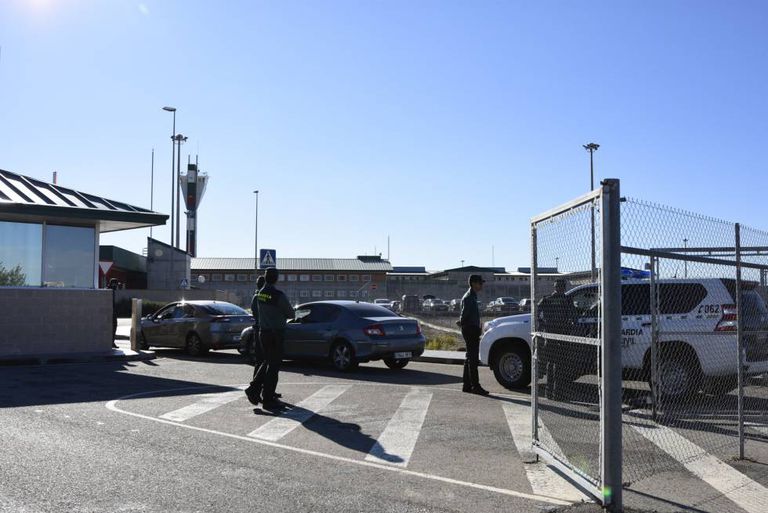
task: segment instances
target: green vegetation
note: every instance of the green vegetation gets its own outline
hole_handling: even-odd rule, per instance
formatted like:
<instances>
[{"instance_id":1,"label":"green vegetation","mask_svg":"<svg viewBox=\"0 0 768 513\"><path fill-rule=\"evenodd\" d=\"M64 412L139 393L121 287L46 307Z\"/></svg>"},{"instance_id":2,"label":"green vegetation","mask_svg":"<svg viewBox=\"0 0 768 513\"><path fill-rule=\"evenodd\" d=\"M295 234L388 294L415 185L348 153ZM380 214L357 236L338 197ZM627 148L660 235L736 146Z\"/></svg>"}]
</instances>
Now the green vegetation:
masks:
<instances>
[{"instance_id":1,"label":"green vegetation","mask_svg":"<svg viewBox=\"0 0 768 513\"><path fill-rule=\"evenodd\" d=\"M15 268L7 269L0 261L0 286L24 286L26 283L26 275L18 264Z\"/></svg>"},{"instance_id":2,"label":"green vegetation","mask_svg":"<svg viewBox=\"0 0 768 513\"><path fill-rule=\"evenodd\" d=\"M431 350L447 350L454 351L459 350L462 345L459 340L458 337L450 334L444 334L435 334L427 337L426 345L426 349Z\"/></svg>"}]
</instances>

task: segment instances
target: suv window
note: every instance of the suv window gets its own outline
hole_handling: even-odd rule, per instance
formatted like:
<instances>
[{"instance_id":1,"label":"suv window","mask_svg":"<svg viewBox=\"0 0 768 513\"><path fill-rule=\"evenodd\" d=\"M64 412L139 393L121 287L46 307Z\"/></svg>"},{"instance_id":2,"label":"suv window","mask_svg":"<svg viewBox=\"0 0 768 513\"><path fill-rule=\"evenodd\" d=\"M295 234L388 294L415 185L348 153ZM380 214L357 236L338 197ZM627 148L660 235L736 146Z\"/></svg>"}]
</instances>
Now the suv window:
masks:
<instances>
[{"instance_id":1,"label":"suv window","mask_svg":"<svg viewBox=\"0 0 768 513\"><path fill-rule=\"evenodd\" d=\"M707 297L707 291L705 286L699 283L661 283L659 286L659 313L663 315L676 314L683 314L691 312Z\"/></svg>"},{"instance_id":2,"label":"suv window","mask_svg":"<svg viewBox=\"0 0 768 513\"><path fill-rule=\"evenodd\" d=\"M631 284L622 286L622 315L628 316L637 315L651 315L650 288L650 284Z\"/></svg>"},{"instance_id":3,"label":"suv window","mask_svg":"<svg viewBox=\"0 0 768 513\"><path fill-rule=\"evenodd\" d=\"M587 287L570 294L576 308L583 313L592 309L599 301L599 297L597 287Z\"/></svg>"}]
</instances>

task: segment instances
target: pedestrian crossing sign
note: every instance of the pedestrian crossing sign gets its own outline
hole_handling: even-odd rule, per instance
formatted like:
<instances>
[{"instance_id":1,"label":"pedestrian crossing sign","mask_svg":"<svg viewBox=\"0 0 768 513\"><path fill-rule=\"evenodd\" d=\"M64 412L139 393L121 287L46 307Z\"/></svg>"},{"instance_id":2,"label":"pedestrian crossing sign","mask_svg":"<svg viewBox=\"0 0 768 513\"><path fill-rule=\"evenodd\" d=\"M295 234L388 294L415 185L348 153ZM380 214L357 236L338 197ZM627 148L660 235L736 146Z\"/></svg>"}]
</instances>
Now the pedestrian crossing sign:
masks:
<instances>
[{"instance_id":1,"label":"pedestrian crossing sign","mask_svg":"<svg viewBox=\"0 0 768 513\"><path fill-rule=\"evenodd\" d=\"M275 268L277 267L276 250L272 249L261 249L260 251L259 268L265 269L270 267Z\"/></svg>"}]
</instances>

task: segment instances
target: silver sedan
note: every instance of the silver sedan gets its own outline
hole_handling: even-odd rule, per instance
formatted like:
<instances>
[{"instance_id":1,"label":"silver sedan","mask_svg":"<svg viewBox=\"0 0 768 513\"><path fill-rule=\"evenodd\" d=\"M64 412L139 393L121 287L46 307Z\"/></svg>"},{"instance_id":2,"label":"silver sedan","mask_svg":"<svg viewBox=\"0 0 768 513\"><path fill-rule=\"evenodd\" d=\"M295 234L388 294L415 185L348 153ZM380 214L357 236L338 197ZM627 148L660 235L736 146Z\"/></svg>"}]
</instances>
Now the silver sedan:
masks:
<instances>
[{"instance_id":1,"label":"silver sedan","mask_svg":"<svg viewBox=\"0 0 768 513\"><path fill-rule=\"evenodd\" d=\"M253 325L253 317L245 310L231 303L216 301L184 301L167 304L154 314L142 318L139 336L142 349L147 349L152 346L184 348L191 356L202 355L210 349L218 349L239 348L242 329Z\"/></svg>"}]
</instances>

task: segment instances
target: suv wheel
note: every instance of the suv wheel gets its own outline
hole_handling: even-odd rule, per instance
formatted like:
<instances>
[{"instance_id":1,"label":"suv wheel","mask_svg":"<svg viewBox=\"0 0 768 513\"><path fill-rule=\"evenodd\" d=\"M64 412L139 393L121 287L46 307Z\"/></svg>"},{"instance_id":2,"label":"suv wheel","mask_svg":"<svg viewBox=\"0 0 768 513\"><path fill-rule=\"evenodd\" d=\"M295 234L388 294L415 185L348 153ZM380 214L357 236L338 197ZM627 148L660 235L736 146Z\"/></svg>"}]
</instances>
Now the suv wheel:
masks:
<instances>
[{"instance_id":1,"label":"suv wheel","mask_svg":"<svg viewBox=\"0 0 768 513\"><path fill-rule=\"evenodd\" d=\"M682 355L668 356L662 357L659 365L657 383L657 388L659 397L665 399L674 401L682 399L691 395L697 391L700 384L698 369L696 363Z\"/></svg>"},{"instance_id":2,"label":"suv wheel","mask_svg":"<svg viewBox=\"0 0 768 513\"><path fill-rule=\"evenodd\" d=\"M335 369L344 372L352 370L358 366L358 362L354 359L354 351L351 345L348 342L343 341L335 343L331 350L331 362Z\"/></svg>"},{"instance_id":3,"label":"suv wheel","mask_svg":"<svg viewBox=\"0 0 768 513\"><path fill-rule=\"evenodd\" d=\"M529 385L531 380L531 371L530 354L527 348L523 348L518 346L507 346L502 349L496 354L492 364L492 369L497 381L506 388L511 389L523 388Z\"/></svg>"}]
</instances>

